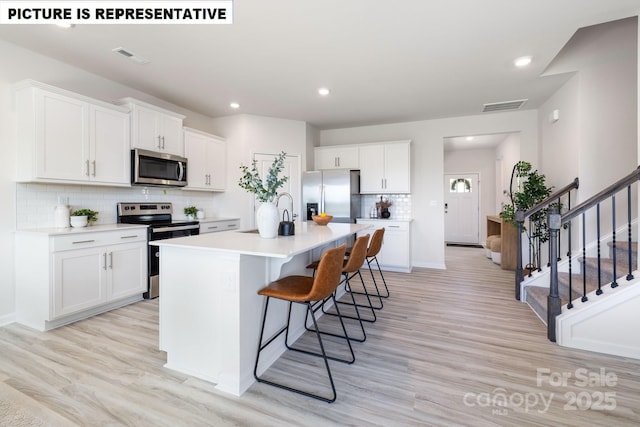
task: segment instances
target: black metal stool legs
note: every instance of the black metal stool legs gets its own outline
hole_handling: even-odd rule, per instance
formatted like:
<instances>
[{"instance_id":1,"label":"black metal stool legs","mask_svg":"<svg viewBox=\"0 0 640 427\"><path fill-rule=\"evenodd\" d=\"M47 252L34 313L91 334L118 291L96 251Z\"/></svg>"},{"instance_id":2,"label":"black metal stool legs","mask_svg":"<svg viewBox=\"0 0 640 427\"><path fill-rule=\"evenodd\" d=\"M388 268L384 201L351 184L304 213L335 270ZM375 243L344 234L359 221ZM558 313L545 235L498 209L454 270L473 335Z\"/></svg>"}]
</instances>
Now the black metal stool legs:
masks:
<instances>
[{"instance_id":1,"label":"black metal stool legs","mask_svg":"<svg viewBox=\"0 0 640 427\"><path fill-rule=\"evenodd\" d=\"M309 397L330 403L336 400L336 392L334 383L329 364L329 359L339 361L346 363L353 363L355 358L351 344L348 338L345 326L341 317L340 320L351 355L351 359L341 359L336 357L328 356L323 343L311 302L299 303L307 306L307 312L311 311L311 316L320 349L320 353L294 348L288 344L288 334L291 317L292 302L290 300L287 320L287 324L283 327L263 344L264 330L270 298L267 296L262 322L258 350L254 370L254 377L259 382L264 383ZM320 357L323 358L325 367L331 390L330 397L328 397L292 387L287 385L260 378L257 373L261 350L263 350L283 333L285 331L285 344L288 349L302 353Z\"/></svg>"}]
</instances>

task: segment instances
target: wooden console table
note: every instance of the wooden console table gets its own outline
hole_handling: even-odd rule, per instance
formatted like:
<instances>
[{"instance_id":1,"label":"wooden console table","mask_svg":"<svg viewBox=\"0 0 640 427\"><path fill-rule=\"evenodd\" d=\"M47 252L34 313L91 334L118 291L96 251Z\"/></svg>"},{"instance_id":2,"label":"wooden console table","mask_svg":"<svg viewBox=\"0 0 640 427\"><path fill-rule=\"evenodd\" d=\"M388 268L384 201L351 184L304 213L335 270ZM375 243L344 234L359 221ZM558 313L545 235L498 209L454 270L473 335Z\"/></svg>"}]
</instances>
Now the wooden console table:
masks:
<instances>
[{"instance_id":1,"label":"wooden console table","mask_svg":"<svg viewBox=\"0 0 640 427\"><path fill-rule=\"evenodd\" d=\"M501 236L501 265L502 269L511 270L515 270L517 261L517 230L515 226L505 222L498 216L487 216L487 236L493 235L497 235Z\"/></svg>"}]
</instances>

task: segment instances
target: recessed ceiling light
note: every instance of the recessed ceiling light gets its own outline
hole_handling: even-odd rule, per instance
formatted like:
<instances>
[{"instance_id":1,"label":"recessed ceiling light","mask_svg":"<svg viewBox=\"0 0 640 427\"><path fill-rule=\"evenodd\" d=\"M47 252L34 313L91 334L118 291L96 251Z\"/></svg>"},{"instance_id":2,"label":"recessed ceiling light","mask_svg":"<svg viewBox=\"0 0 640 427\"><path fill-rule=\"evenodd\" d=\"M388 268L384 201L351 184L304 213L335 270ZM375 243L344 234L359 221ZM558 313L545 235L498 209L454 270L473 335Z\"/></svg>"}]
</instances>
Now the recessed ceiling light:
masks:
<instances>
[{"instance_id":1,"label":"recessed ceiling light","mask_svg":"<svg viewBox=\"0 0 640 427\"><path fill-rule=\"evenodd\" d=\"M474 140L474 137L472 136L467 136L466 139L466 141L470 141Z\"/></svg>"},{"instance_id":2,"label":"recessed ceiling light","mask_svg":"<svg viewBox=\"0 0 640 427\"><path fill-rule=\"evenodd\" d=\"M514 61L515 66L520 67L524 67L528 65L532 62L532 57L530 56L524 56L516 59Z\"/></svg>"},{"instance_id":3,"label":"recessed ceiling light","mask_svg":"<svg viewBox=\"0 0 640 427\"><path fill-rule=\"evenodd\" d=\"M325 96L329 95L330 91L328 88L320 88L319 87L318 92L321 96Z\"/></svg>"},{"instance_id":4,"label":"recessed ceiling light","mask_svg":"<svg viewBox=\"0 0 640 427\"><path fill-rule=\"evenodd\" d=\"M240 104L236 102L231 102L230 105L231 108L236 109L240 108Z\"/></svg>"},{"instance_id":5,"label":"recessed ceiling light","mask_svg":"<svg viewBox=\"0 0 640 427\"><path fill-rule=\"evenodd\" d=\"M73 28L75 26L74 24L63 22L59 23L56 23L55 25L61 28L66 28L64 29Z\"/></svg>"}]
</instances>

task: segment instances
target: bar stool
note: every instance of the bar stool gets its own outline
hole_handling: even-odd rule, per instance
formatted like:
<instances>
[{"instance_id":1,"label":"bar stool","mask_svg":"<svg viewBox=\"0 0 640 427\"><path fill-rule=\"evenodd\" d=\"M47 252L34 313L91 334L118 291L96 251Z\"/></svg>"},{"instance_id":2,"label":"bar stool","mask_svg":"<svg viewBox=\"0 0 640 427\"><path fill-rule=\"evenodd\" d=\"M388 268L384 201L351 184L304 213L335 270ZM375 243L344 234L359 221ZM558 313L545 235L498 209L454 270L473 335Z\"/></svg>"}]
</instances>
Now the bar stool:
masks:
<instances>
[{"instance_id":1,"label":"bar stool","mask_svg":"<svg viewBox=\"0 0 640 427\"><path fill-rule=\"evenodd\" d=\"M367 245L369 238L369 234L357 238L352 248L348 259L344 260L342 270L343 279L338 285L345 283L345 288L349 286L350 280L358 275L364 287L364 281L359 270L365 261L367 250ZM358 309L361 305L357 304L354 296L350 292L352 303L335 300L334 301L340 304L347 304L353 306L355 310L355 316L351 316L337 312L338 314L326 311L325 308L325 303L329 302L329 298L318 302L313 306L313 310L317 311L317 306L321 304L323 313L329 315L358 320L362 334L362 338L355 338L351 336L344 336L333 333L320 331L321 334L342 338L346 338L353 341L362 342L366 341L366 333L364 327L363 322L368 320L361 317ZM318 267L318 262L314 262L306 267L314 269L314 276L315 271ZM369 306L364 306L371 309L373 317L371 321L375 321L375 311L373 311L373 307L370 300ZM305 326L308 331L316 332L310 328L305 321ZM336 296L334 291L333 298Z\"/></svg>"},{"instance_id":2,"label":"bar stool","mask_svg":"<svg viewBox=\"0 0 640 427\"><path fill-rule=\"evenodd\" d=\"M377 254L381 251L385 229L381 228L374 231L366 256L366 261L376 290L376 294L369 294L366 288L363 287L364 292L354 291L350 291L353 293L364 295L376 296L378 298L380 305L372 307L376 309L381 309L383 306L382 298L388 298L390 294L387 284L377 259ZM385 294L381 293L374 275L371 265L375 260L375 262L384 286Z\"/></svg>"},{"instance_id":3,"label":"bar stool","mask_svg":"<svg viewBox=\"0 0 640 427\"><path fill-rule=\"evenodd\" d=\"M277 280L260 290L257 294L267 296L263 315L260 336L254 371L254 376L257 381L330 403L336 400L336 391L329 364L329 359L352 364L355 359L350 340L346 339L352 359L343 359L327 355L318 327L316 317L312 308L312 301L320 301L330 298L335 302L333 294L340 281L342 266L345 254L346 244L326 251L321 257L315 277L297 275L287 276ZM331 397L327 397L261 378L257 375L260 353L270 344L284 332L285 334L285 344L287 349L323 358L331 389ZM305 305L310 310L320 349L320 353L295 348L289 345L288 340L289 325L291 320L291 310L293 302ZM264 343L263 342L264 329L269 303L271 297L289 302L287 324ZM339 316L344 336L348 337L343 320Z\"/></svg>"}]
</instances>

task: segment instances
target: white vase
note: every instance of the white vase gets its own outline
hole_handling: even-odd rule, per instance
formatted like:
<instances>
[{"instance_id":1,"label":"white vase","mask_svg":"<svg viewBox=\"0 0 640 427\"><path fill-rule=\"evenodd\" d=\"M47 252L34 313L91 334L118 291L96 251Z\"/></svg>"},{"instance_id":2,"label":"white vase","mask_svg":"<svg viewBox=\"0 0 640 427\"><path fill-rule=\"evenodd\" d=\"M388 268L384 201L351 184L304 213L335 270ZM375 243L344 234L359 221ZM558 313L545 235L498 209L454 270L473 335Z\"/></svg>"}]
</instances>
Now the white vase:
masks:
<instances>
[{"instance_id":1,"label":"white vase","mask_svg":"<svg viewBox=\"0 0 640 427\"><path fill-rule=\"evenodd\" d=\"M256 213L256 224L261 238L274 238L277 236L279 223L279 215L277 205L273 202L263 202L258 209Z\"/></svg>"}]
</instances>

